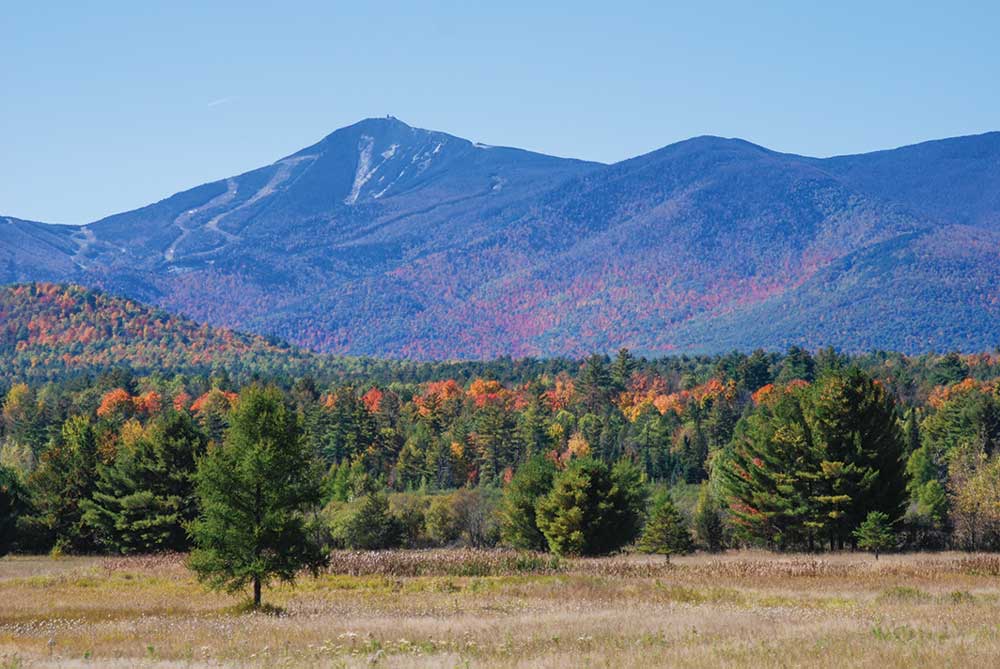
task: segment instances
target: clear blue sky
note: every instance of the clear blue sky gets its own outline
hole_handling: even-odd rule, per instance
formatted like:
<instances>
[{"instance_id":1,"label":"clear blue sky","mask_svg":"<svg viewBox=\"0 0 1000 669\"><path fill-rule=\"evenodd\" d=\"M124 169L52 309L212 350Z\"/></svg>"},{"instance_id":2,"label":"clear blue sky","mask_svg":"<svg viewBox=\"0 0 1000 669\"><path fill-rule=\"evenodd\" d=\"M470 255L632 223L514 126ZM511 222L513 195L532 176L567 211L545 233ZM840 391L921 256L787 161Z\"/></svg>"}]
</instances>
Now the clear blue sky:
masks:
<instances>
[{"instance_id":1,"label":"clear blue sky","mask_svg":"<svg viewBox=\"0 0 1000 669\"><path fill-rule=\"evenodd\" d=\"M185 188L267 164L363 117L392 114L413 125L445 131L478 141L611 162L699 134L738 136L779 150L815 155L859 152L941 137L1000 129L999 3L831 2L565 2L244 2L37 2L5 2L0 21L0 213L49 222L80 223L155 201Z\"/></svg>"}]
</instances>

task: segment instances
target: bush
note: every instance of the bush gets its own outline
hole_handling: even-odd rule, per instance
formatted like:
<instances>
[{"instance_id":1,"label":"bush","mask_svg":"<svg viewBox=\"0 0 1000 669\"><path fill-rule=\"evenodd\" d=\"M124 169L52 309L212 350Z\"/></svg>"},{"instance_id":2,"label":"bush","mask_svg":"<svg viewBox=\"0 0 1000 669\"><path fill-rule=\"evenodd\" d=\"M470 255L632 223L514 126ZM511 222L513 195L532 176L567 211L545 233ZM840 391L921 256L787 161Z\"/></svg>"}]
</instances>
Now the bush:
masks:
<instances>
[{"instance_id":1,"label":"bush","mask_svg":"<svg viewBox=\"0 0 1000 669\"><path fill-rule=\"evenodd\" d=\"M500 525L498 512L501 494L498 488L490 486L481 486L474 489L459 489L450 495L459 533L459 540L462 545L474 547L488 547L498 545L500 538Z\"/></svg>"},{"instance_id":2,"label":"bush","mask_svg":"<svg viewBox=\"0 0 1000 669\"><path fill-rule=\"evenodd\" d=\"M432 498L425 516L425 525L428 538L436 545L443 546L455 543L461 535L461 529L451 495L443 495Z\"/></svg>"},{"instance_id":3,"label":"bush","mask_svg":"<svg viewBox=\"0 0 1000 669\"><path fill-rule=\"evenodd\" d=\"M331 534L335 545L346 548L368 550L398 547L401 543L403 534L402 522L390 512L388 497L383 493L372 493L350 503L331 503L332 510Z\"/></svg>"},{"instance_id":4,"label":"bush","mask_svg":"<svg viewBox=\"0 0 1000 669\"><path fill-rule=\"evenodd\" d=\"M389 496L389 505L390 513L397 519L401 532L401 545L408 548L417 548L427 546L430 542L426 528L426 515L431 502L428 496L411 493L398 493Z\"/></svg>"}]
</instances>

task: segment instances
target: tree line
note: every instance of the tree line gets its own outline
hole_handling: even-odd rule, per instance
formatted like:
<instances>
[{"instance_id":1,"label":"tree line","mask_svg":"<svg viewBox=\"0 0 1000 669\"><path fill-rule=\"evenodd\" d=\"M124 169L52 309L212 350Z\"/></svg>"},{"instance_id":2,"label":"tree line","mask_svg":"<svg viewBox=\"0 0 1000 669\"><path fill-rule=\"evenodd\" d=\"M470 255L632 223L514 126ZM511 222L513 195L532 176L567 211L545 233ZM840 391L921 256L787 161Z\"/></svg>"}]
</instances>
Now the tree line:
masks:
<instances>
[{"instance_id":1,"label":"tree line","mask_svg":"<svg viewBox=\"0 0 1000 669\"><path fill-rule=\"evenodd\" d=\"M212 583L245 586L262 573L288 577L302 566L316 566L330 547L365 548L500 544L564 554L602 554L630 545L664 554L753 544L783 551L849 547L1000 549L1000 465L995 452L1000 433L1000 396L993 356L935 356L920 364L892 355L851 358L829 350L813 353L794 348L787 353L643 360L623 351L613 358L594 356L554 371L526 364L515 374L509 362L496 362L503 375L318 384L314 379L236 382L222 371L207 377L132 375L127 369L36 385L13 383L4 393L0 458L0 545L4 550L131 553L197 549L192 560ZM238 564L230 550L251 556L240 574L217 580L220 566ZM267 541L257 547L240 533Z\"/></svg>"}]
</instances>

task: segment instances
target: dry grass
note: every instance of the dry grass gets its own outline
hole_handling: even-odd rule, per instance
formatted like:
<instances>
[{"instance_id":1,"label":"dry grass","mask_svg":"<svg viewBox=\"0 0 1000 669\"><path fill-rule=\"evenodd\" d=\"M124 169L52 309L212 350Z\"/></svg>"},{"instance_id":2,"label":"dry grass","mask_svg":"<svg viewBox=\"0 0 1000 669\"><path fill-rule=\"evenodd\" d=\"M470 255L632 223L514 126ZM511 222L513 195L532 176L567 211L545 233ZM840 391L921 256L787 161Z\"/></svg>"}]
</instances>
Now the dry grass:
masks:
<instances>
[{"instance_id":1,"label":"dry grass","mask_svg":"<svg viewBox=\"0 0 1000 669\"><path fill-rule=\"evenodd\" d=\"M1000 558L987 555L943 554L888 556L878 561L863 555L789 556L749 553L675 559L669 566L659 559L635 557L554 561L545 556L473 551L430 551L383 553L336 553L333 573L303 579L295 589L283 587L268 591L265 598L283 610L279 615L239 614L239 599L204 592L186 571L179 556L106 560L83 558L6 558L0 561L0 667L193 667L197 666L392 667L620 667L625 666L822 667L1000 666Z\"/></svg>"}]
</instances>

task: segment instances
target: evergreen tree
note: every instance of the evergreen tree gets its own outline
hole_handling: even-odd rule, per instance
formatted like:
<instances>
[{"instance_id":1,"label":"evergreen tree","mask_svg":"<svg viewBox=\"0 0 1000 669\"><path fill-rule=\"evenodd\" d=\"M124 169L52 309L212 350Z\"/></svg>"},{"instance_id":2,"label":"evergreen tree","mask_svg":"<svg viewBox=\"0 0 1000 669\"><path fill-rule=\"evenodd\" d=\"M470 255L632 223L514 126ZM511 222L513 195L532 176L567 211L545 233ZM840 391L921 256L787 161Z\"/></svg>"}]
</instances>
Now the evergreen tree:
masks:
<instances>
[{"instance_id":1,"label":"evergreen tree","mask_svg":"<svg viewBox=\"0 0 1000 669\"><path fill-rule=\"evenodd\" d=\"M112 464L98 464L98 478L92 498L84 502L84 521L93 528L98 541L104 546L118 553L150 552L167 550L181 551L189 548L187 528L197 513L194 491L194 476L197 460L205 450L207 440L187 413L171 411L156 418L134 443L122 444Z\"/></svg>"},{"instance_id":2,"label":"evergreen tree","mask_svg":"<svg viewBox=\"0 0 1000 669\"><path fill-rule=\"evenodd\" d=\"M0 557L11 551L17 544L17 522L20 516L26 511L27 501L27 493L17 476L12 470L0 465Z\"/></svg>"},{"instance_id":3,"label":"evergreen tree","mask_svg":"<svg viewBox=\"0 0 1000 669\"><path fill-rule=\"evenodd\" d=\"M321 488L317 467L304 445L296 414L286 405L279 389L252 386L241 394L230 420L231 425L222 444L210 449L199 464L195 478L200 514L192 526L192 535L197 547L190 557L190 565L200 579L211 588L237 592L252 584L253 606L260 607L262 587L275 578L291 583L302 568L318 569L324 561L320 550L305 527L304 513L320 502Z\"/></svg>"},{"instance_id":4,"label":"evergreen tree","mask_svg":"<svg viewBox=\"0 0 1000 669\"><path fill-rule=\"evenodd\" d=\"M722 551L725 539L724 532L724 526L719 507L712 494L710 482L702 482L694 513L694 528L696 537L703 547L711 553Z\"/></svg>"},{"instance_id":5,"label":"evergreen tree","mask_svg":"<svg viewBox=\"0 0 1000 669\"><path fill-rule=\"evenodd\" d=\"M851 532L871 510L883 511L893 520L900 518L906 501L903 456L905 446L892 399L880 385L856 369L827 374L814 386L807 389L776 389L739 425L733 443L721 454L716 471L720 490L730 502L737 534L745 540L767 543L780 548L803 545L811 549L818 540L828 539L834 548L853 538Z\"/></svg>"},{"instance_id":6,"label":"evergreen tree","mask_svg":"<svg viewBox=\"0 0 1000 669\"><path fill-rule=\"evenodd\" d=\"M881 511L871 511L854 532L859 548L873 552L877 561L880 551L888 550L895 546L896 539L889 516Z\"/></svg>"},{"instance_id":7,"label":"evergreen tree","mask_svg":"<svg viewBox=\"0 0 1000 669\"><path fill-rule=\"evenodd\" d=\"M780 364L780 370L774 383L784 384L794 380L803 380L811 383L815 377L815 361L808 351L797 346L791 346Z\"/></svg>"},{"instance_id":8,"label":"evergreen tree","mask_svg":"<svg viewBox=\"0 0 1000 669\"><path fill-rule=\"evenodd\" d=\"M613 380L605 357L595 354L588 357L583 364L576 381L576 389L582 405L588 412L598 414L604 412L608 405L613 391Z\"/></svg>"},{"instance_id":9,"label":"evergreen tree","mask_svg":"<svg viewBox=\"0 0 1000 669\"><path fill-rule=\"evenodd\" d=\"M637 362L631 352L626 348L622 348L618 352L616 357L611 366L611 379L615 390L619 392L626 390L633 373L637 367Z\"/></svg>"},{"instance_id":10,"label":"evergreen tree","mask_svg":"<svg viewBox=\"0 0 1000 669\"><path fill-rule=\"evenodd\" d=\"M64 550L79 551L91 550L95 544L92 529L83 522L83 503L93 494L97 464L97 443L93 427L86 416L74 416L64 423L58 440L51 443L42 455L38 467L29 478L28 486L32 494L32 513L22 518L22 528L38 542Z\"/></svg>"},{"instance_id":11,"label":"evergreen tree","mask_svg":"<svg viewBox=\"0 0 1000 669\"><path fill-rule=\"evenodd\" d=\"M545 550L547 546L546 538L539 528L536 513L536 508L539 501L551 491L556 470L554 462L544 455L537 455L521 466L505 489L501 513L502 523L501 530L503 541L516 548L535 550Z\"/></svg>"},{"instance_id":12,"label":"evergreen tree","mask_svg":"<svg viewBox=\"0 0 1000 669\"><path fill-rule=\"evenodd\" d=\"M638 469L630 464L610 470L605 464L590 457L572 459L567 468L555 475L552 491L538 502L536 518L551 550L557 554L592 555L609 553L632 541L638 535L645 494Z\"/></svg>"},{"instance_id":13,"label":"evergreen tree","mask_svg":"<svg viewBox=\"0 0 1000 669\"><path fill-rule=\"evenodd\" d=\"M829 524L830 538L840 546L851 539L851 532L872 511L885 512L893 523L902 516L907 501L904 457L905 442L893 400L883 387L855 367L842 374L831 375L816 386L811 396L810 421L814 441L822 450L823 489L821 503L825 502L830 520Z\"/></svg>"},{"instance_id":14,"label":"evergreen tree","mask_svg":"<svg viewBox=\"0 0 1000 669\"><path fill-rule=\"evenodd\" d=\"M686 554L691 552L693 548L689 529L683 517L676 507L669 493L665 493L655 498L652 510L641 535L638 546L641 551L648 553L664 555L669 563L670 556L676 554Z\"/></svg>"}]
</instances>

